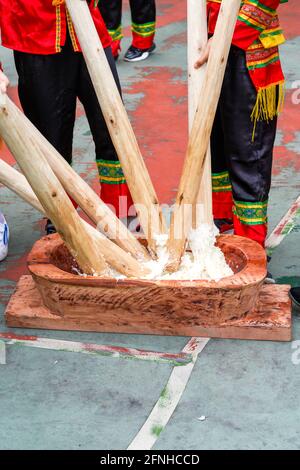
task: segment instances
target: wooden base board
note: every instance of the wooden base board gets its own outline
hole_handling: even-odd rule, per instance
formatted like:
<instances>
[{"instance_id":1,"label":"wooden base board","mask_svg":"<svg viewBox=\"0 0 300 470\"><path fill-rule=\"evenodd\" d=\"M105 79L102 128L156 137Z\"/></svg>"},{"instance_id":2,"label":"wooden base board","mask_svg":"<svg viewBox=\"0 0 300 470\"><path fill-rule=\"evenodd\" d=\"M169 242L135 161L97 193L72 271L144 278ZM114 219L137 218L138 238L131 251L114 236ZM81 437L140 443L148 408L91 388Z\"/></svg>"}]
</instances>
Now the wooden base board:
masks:
<instances>
[{"instance_id":1,"label":"wooden base board","mask_svg":"<svg viewBox=\"0 0 300 470\"><path fill-rule=\"evenodd\" d=\"M235 339L285 341L291 341L291 303L288 293L291 286L279 285L264 285L261 291L257 309L242 319L232 321L212 326L198 324L191 325L182 318L182 324L168 324L160 322L160 317L152 312L150 318L142 318L138 324L131 321L130 316L125 310L123 316L109 316L106 310L105 324L102 319L101 305L99 305L99 311L95 319L86 321L84 311L80 320L55 315L43 305L41 297L31 276L22 276L13 295L10 300L5 313L6 323L10 327L80 331L135 334L143 334L204 337Z\"/></svg>"}]
</instances>

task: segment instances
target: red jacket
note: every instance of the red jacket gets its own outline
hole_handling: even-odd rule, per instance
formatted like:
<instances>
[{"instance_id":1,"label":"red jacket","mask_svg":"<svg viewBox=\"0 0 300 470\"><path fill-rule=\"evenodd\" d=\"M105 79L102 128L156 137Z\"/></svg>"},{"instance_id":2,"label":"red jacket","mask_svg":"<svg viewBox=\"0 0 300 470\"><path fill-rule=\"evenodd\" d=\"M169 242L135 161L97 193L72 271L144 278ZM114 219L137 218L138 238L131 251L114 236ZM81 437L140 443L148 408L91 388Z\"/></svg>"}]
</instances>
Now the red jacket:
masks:
<instances>
[{"instance_id":1,"label":"red jacket","mask_svg":"<svg viewBox=\"0 0 300 470\"><path fill-rule=\"evenodd\" d=\"M233 37L232 43L245 51L248 70L254 85L258 91L272 87L275 97L276 93L275 85L283 85L284 78L279 58L278 46L285 41L282 31L280 27L277 9L280 3L287 3L288 0L241 0L241 5ZM209 33L213 35L216 24L222 1L223 0L207 0L209 24Z\"/></svg>"},{"instance_id":2,"label":"red jacket","mask_svg":"<svg viewBox=\"0 0 300 470\"><path fill-rule=\"evenodd\" d=\"M268 48L282 44L284 39L279 23L278 15L276 11L280 3L287 3L288 0L242 0L241 5L234 33L232 43L238 47L247 50L255 41L259 39L265 48ZM209 33L213 34L217 20L222 0L207 0L209 24Z\"/></svg>"},{"instance_id":3,"label":"red jacket","mask_svg":"<svg viewBox=\"0 0 300 470\"><path fill-rule=\"evenodd\" d=\"M80 47L75 34L73 26L68 13L64 4L54 6L55 3L61 3L50 0L0 0L0 22L2 41L2 45L10 49L28 53L39 54L53 54L61 51L61 46L65 45L67 27L69 31L75 51L79 51ZM104 48L111 46L111 40L99 10L94 1L90 1L90 9L95 25Z\"/></svg>"},{"instance_id":4,"label":"red jacket","mask_svg":"<svg viewBox=\"0 0 300 470\"><path fill-rule=\"evenodd\" d=\"M246 62L248 71L251 79L257 91L257 100L252 112L251 117L254 122L254 131L257 120L271 120L281 112L284 99L284 77L280 61L278 46L285 41L283 33L280 27L277 9L280 3L287 3L289 0L241 0L241 4L233 37L232 43L245 51ZM210 35L214 33L215 28L222 2L222 0L207 0L208 12L208 27Z\"/></svg>"}]
</instances>

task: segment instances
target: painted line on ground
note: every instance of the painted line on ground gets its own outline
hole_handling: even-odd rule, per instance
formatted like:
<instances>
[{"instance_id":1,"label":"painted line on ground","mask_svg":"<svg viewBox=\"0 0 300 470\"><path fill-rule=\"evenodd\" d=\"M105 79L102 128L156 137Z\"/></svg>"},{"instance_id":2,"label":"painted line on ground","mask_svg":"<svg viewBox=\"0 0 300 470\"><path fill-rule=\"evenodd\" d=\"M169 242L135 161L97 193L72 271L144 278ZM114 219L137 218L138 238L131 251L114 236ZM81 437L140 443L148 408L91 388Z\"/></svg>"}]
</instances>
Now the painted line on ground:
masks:
<instances>
[{"instance_id":1,"label":"painted line on ground","mask_svg":"<svg viewBox=\"0 0 300 470\"><path fill-rule=\"evenodd\" d=\"M292 204L290 208L270 235L267 240L266 245L267 251L269 256L271 256L276 248L279 246L286 237L288 235L292 232L296 225L298 217L300 217L300 195L296 201Z\"/></svg>"},{"instance_id":2,"label":"painted line on ground","mask_svg":"<svg viewBox=\"0 0 300 470\"><path fill-rule=\"evenodd\" d=\"M0 341L0 365L5 365L6 363L6 345L4 341Z\"/></svg>"},{"instance_id":3,"label":"painted line on ground","mask_svg":"<svg viewBox=\"0 0 300 470\"><path fill-rule=\"evenodd\" d=\"M150 450L153 446L168 423L176 408L183 394L190 377L198 356L205 347L210 339L192 338L182 352L191 352L190 348L197 344L196 350L193 354L194 358L193 362L179 369L174 368L167 384L163 390L159 399L145 423L129 446L127 450ZM297 218L300 216L300 195L267 239L266 246L270 256L286 237L295 227Z\"/></svg>"},{"instance_id":4,"label":"painted line on ground","mask_svg":"<svg viewBox=\"0 0 300 470\"><path fill-rule=\"evenodd\" d=\"M168 381L152 411L143 426L129 446L127 450L150 450L153 446L168 423L174 412L184 392L198 357L210 340L210 338L192 338L180 354L172 354L148 351L131 348L126 348L115 346L110 346L37 337L33 336L21 336L8 333L0 333L0 338L5 341L0 341L0 364L5 362L5 342L10 345L17 345L36 348L81 353L109 357L150 361L173 364L174 368ZM300 196L299 196L268 238L265 246L270 256L292 230L296 227L296 221L300 214ZM1 353L4 359L1 363Z\"/></svg>"},{"instance_id":5,"label":"painted line on ground","mask_svg":"<svg viewBox=\"0 0 300 470\"><path fill-rule=\"evenodd\" d=\"M193 356L190 352L174 353L156 352L131 348L116 346L103 345L46 338L31 336L23 336L10 333L0 333L0 340L4 340L9 345L15 345L35 348L86 354L97 356L148 361L170 364L174 366L185 366L193 361Z\"/></svg>"},{"instance_id":6,"label":"painted line on ground","mask_svg":"<svg viewBox=\"0 0 300 470\"><path fill-rule=\"evenodd\" d=\"M179 368L175 367L172 372L170 377L159 398L148 418L138 433L129 446L127 450L151 450L164 429L167 425L175 410L185 390L198 357L210 340L206 338L192 338L187 344L181 353L192 354L193 360L191 363Z\"/></svg>"}]
</instances>

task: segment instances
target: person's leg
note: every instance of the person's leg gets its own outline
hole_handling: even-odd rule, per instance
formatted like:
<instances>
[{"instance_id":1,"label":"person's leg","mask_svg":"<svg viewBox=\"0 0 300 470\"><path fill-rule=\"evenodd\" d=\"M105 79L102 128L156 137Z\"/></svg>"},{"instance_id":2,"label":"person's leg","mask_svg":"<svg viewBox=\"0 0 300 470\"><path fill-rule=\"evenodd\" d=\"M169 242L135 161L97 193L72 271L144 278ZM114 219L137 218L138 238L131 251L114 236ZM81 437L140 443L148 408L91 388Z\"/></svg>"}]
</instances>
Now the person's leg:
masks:
<instances>
[{"instance_id":1,"label":"person's leg","mask_svg":"<svg viewBox=\"0 0 300 470\"><path fill-rule=\"evenodd\" d=\"M156 23L156 7L155 0L130 0L130 4L132 21L132 33L133 37L132 44L125 55L124 60L132 62L143 60L145 60L155 48L154 40Z\"/></svg>"},{"instance_id":2,"label":"person's leg","mask_svg":"<svg viewBox=\"0 0 300 470\"><path fill-rule=\"evenodd\" d=\"M142 49L148 49L153 45L154 41L156 21L156 7L155 0L130 0L130 4L132 20L133 46Z\"/></svg>"},{"instance_id":3,"label":"person's leg","mask_svg":"<svg viewBox=\"0 0 300 470\"><path fill-rule=\"evenodd\" d=\"M63 51L62 53L53 55L40 55L15 52L15 62L19 80L18 85L19 97L24 113L37 128L68 162L72 163L72 149L73 131L75 119L76 101L76 66L78 70L76 55L73 51Z\"/></svg>"},{"instance_id":4,"label":"person's leg","mask_svg":"<svg viewBox=\"0 0 300 470\"><path fill-rule=\"evenodd\" d=\"M267 216L268 200L271 183L272 162L277 120L257 122L254 138L253 137L253 123L251 119L251 113L256 101L257 94L249 76L246 64L244 51L233 46L231 50L223 84L220 101L220 105L224 135L225 151L228 163L230 179L232 185L234 204L234 229L236 234L250 238L264 246L267 233Z\"/></svg>"},{"instance_id":5,"label":"person's leg","mask_svg":"<svg viewBox=\"0 0 300 470\"><path fill-rule=\"evenodd\" d=\"M72 145L76 106L76 78L79 68L78 55L74 53L68 42L60 54L50 55L40 55L15 52L15 63L19 79L18 88L20 101L25 114L37 128L65 159L70 165L72 161ZM45 229L48 234L54 233L55 229L52 223L48 219Z\"/></svg>"},{"instance_id":6,"label":"person's leg","mask_svg":"<svg viewBox=\"0 0 300 470\"><path fill-rule=\"evenodd\" d=\"M133 205L132 199L119 161L106 124L99 104L85 63L82 56L80 79L78 85L78 96L84 107L93 137L95 145L96 157L101 188L101 199L106 203L115 209L117 216L123 218L127 216L129 210ZM105 52L116 82L121 93L119 80L111 49L107 48Z\"/></svg>"},{"instance_id":7,"label":"person's leg","mask_svg":"<svg viewBox=\"0 0 300 470\"><path fill-rule=\"evenodd\" d=\"M213 213L215 224L220 230L222 232L232 228L233 220L233 214L232 210L233 208L232 191L227 164L226 156L225 155L223 130L221 117L220 106L218 106L211 136L211 151L212 169Z\"/></svg>"},{"instance_id":8,"label":"person's leg","mask_svg":"<svg viewBox=\"0 0 300 470\"><path fill-rule=\"evenodd\" d=\"M121 39L123 38L121 20L122 22L122 0L101 0L99 3L99 8L105 23L113 42L112 45L112 49L114 57L117 58L119 54Z\"/></svg>"},{"instance_id":9,"label":"person's leg","mask_svg":"<svg viewBox=\"0 0 300 470\"><path fill-rule=\"evenodd\" d=\"M300 287L295 287L290 290L290 296L292 300L296 306L296 307L300 308Z\"/></svg>"}]
</instances>

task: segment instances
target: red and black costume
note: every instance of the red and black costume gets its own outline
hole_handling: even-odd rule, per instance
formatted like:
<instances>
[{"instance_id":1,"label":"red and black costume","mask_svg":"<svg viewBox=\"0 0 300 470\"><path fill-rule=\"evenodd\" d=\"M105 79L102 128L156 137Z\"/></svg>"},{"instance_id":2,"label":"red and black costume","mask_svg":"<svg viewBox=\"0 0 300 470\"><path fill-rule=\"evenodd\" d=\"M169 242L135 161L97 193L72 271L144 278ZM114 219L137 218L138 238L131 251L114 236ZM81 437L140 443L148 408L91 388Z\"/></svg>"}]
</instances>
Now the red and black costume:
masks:
<instances>
[{"instance_id":1,"label":"red and black costume","mask_svg":"<svg viewBox=\"0 0 300 470\"><path fill-rule=\"evenodd\" d=\"M155 0L129 0L132 20L132 37L133 35L132 45L137 48L142 49L148 49L153 45L155 33L156 21L156 7ZM102 15L113 41L112 47L114 56L117 56L120 48L120 42L123 37L122 30L122 0L100 0L99 5Z\"/></svg>"},{"instance_id":2,"label":"red and black costume","mask_svg":"<svg viewBox=\"0 0 300 470\"><path fill-rule=\"evenodd\" d=\"M288 0L246 0L242 2L235 30L221 94L211 138L213 179L213 210L215 219L228 219L233 221L235 233L255 240L264 246L267 233L267 218L268 200L271 182L273 150L276 133L277 116L282 106L284 91L284 79L277 47L285 41L278 20L277 7ZM209 34L213 35L222 0L208 0Z\"/></svg>"},{"instance_id":3,"label":"red and black costume","mask_svg":"<svg viewBox=\"0 0 300 470\"><path fill-rule=\"evenodd\" d=\"M132 203L126 182L105 122L69 15L63 0L0 0L0 13L2 45L13 50L19 79L18 89L21 104L26 115L48 140L63 156L71 165L72 159L72 147L77 97L82 102L88 120L95 144L97 161L101 186L101 198L108 204L113 205L119 217L125 217L127 213L119 213L119 196L127 196L129 208ZM120 85L111 50L111 40L95 0L89 2L91 14L119 89Z\"/></svg>"}]
</instances>

